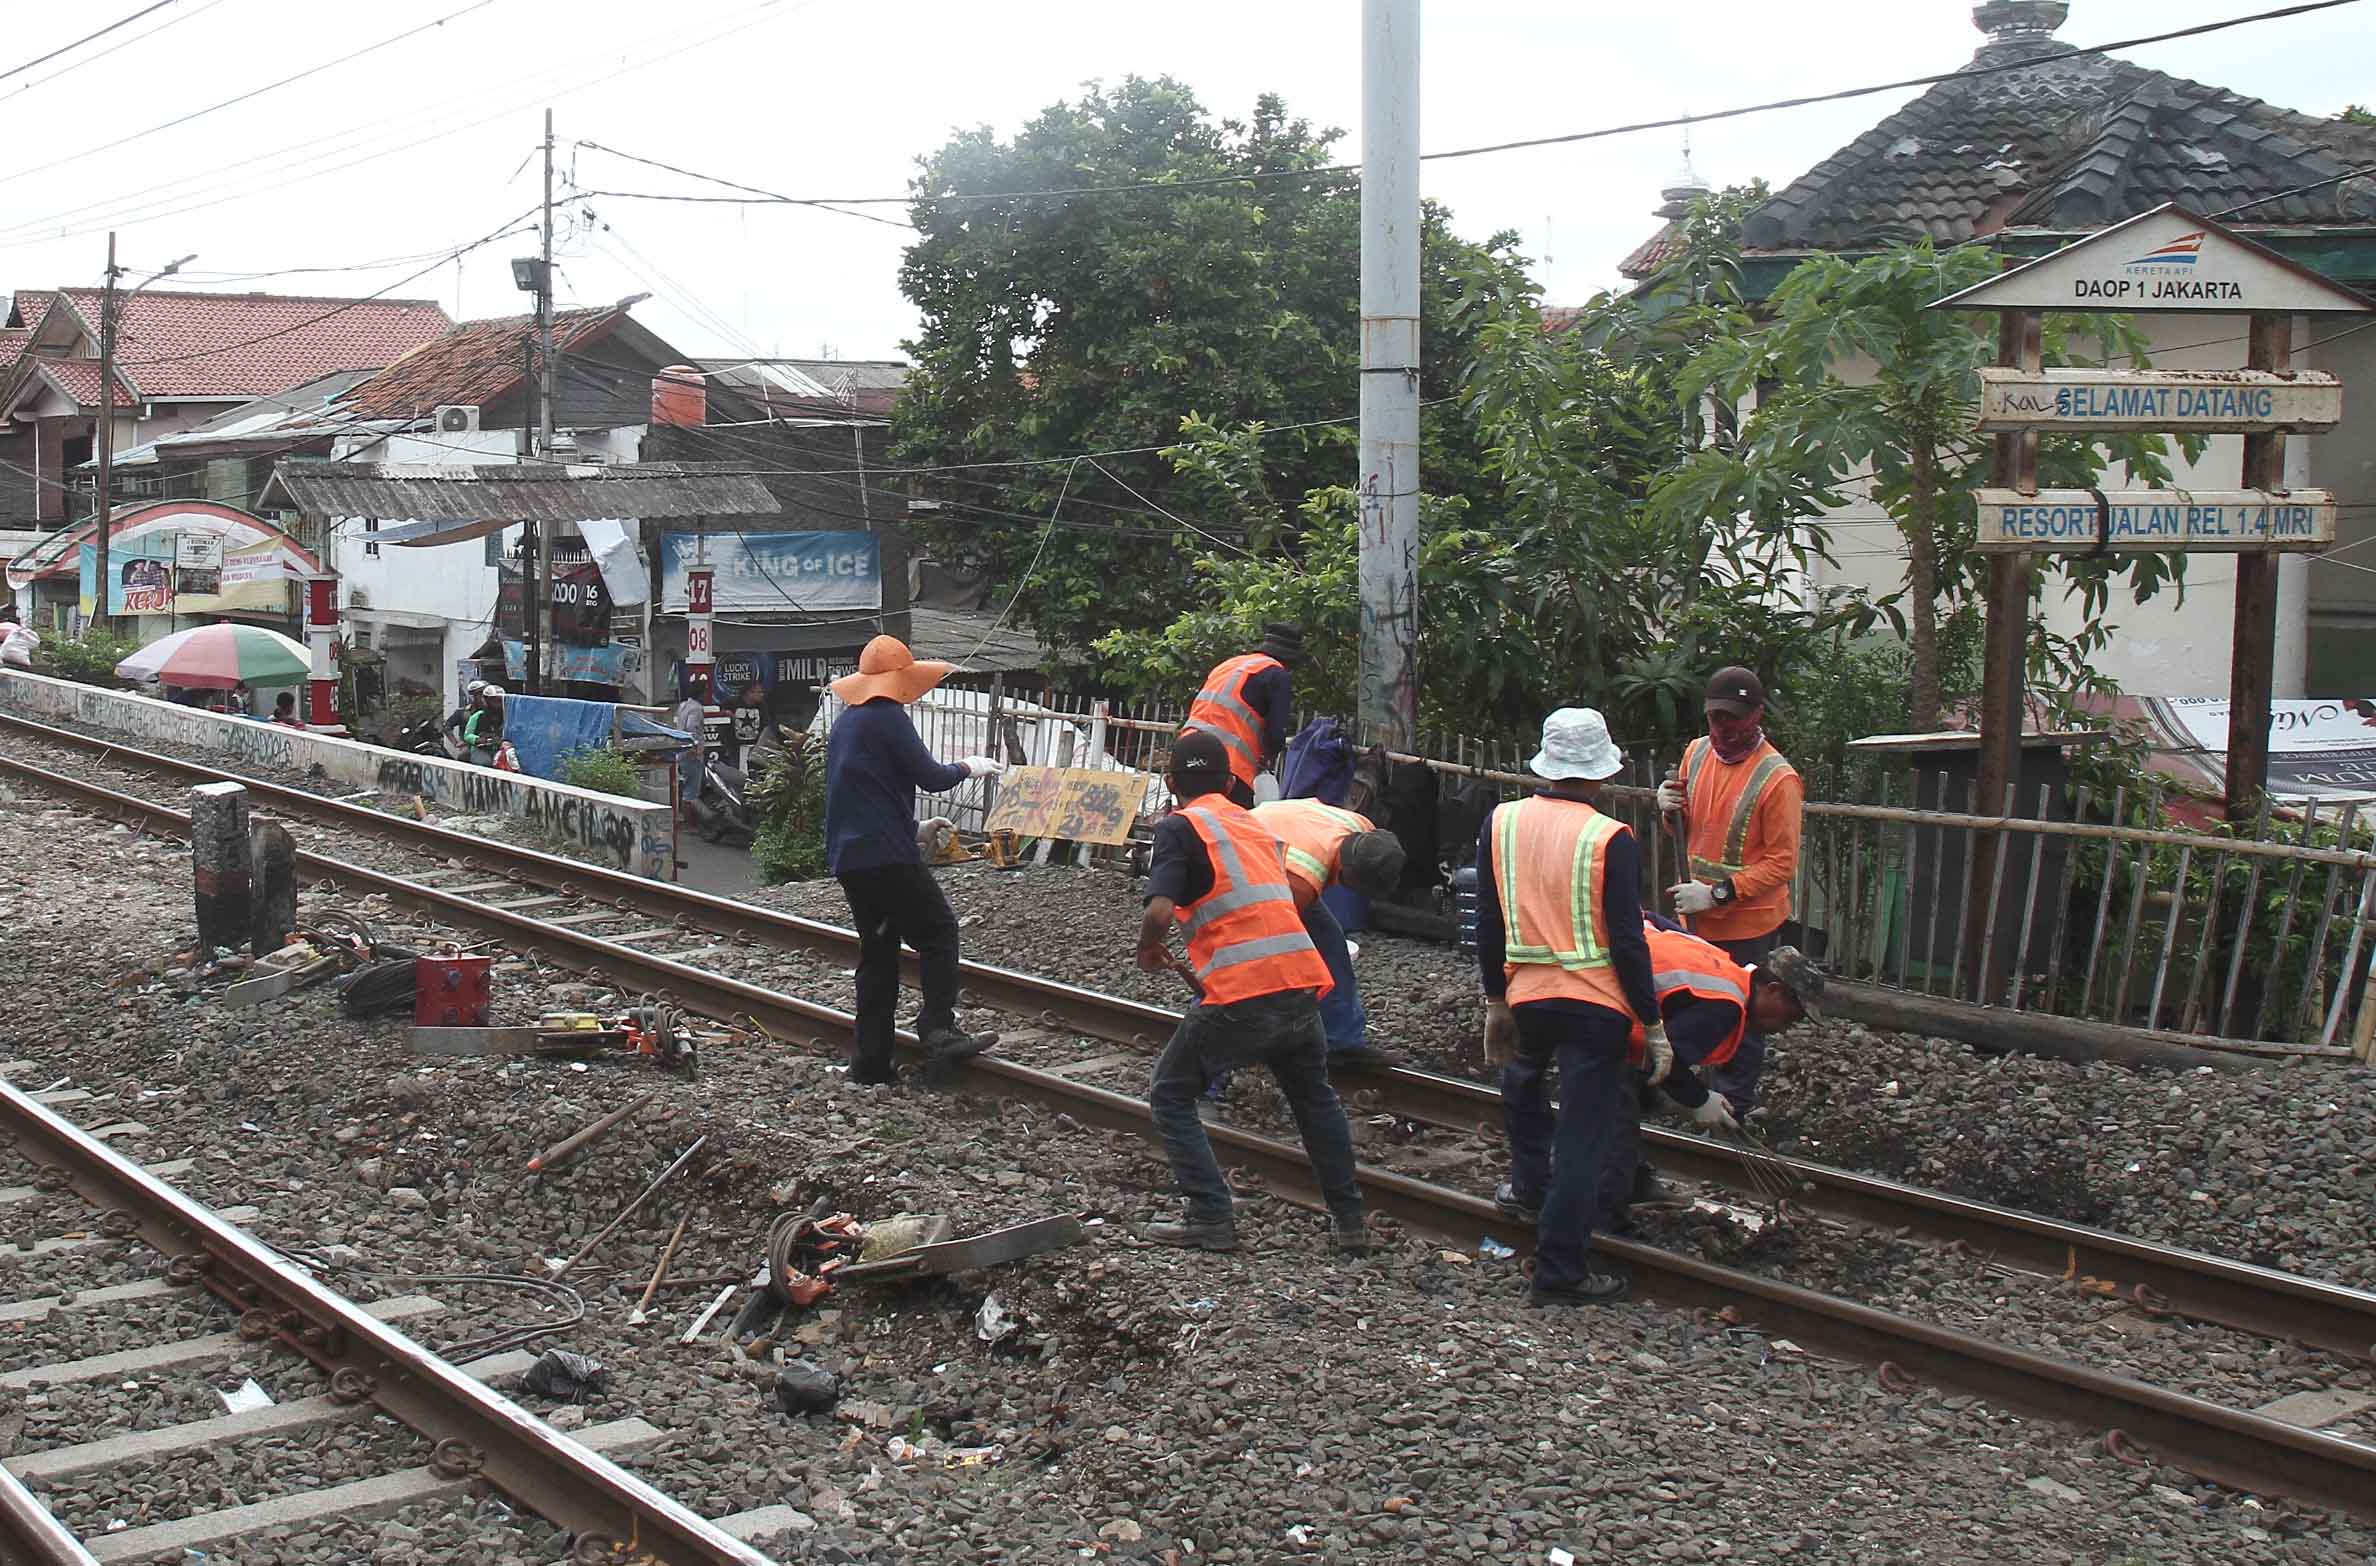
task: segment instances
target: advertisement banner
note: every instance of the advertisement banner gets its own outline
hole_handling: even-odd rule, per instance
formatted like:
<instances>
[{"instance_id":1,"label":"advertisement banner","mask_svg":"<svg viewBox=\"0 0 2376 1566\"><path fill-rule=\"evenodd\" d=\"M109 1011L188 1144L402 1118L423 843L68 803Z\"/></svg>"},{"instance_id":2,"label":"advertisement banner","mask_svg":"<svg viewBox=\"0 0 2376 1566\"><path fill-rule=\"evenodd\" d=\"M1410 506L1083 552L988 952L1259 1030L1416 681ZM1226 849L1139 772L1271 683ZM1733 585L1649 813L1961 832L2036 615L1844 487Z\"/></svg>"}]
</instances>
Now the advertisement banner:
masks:
<instances>
[{"instance_id":1,"label":"advertisement banner","mask_svg":"<svg viewBox=\"0 0 2376 1566\"><path fill-rule=\"evenodd\" d=\"M151 533L111 540L109 567L112 580L109 613L120 615L198 615L229 612L293 614L286 547L268 540L221 552L215 591L203 591L198 580L176 593L180 542L171 534ZM96 547L86 542L80 549L81 608L87 616L96 612Z\"/></svg>"},{"instance_id":2,"label":"advertisement banner","mask_svg":"<svg viewBox=\"0 0 2376 1566\"><path fill-rule=\"evenodd\" d=\"M713 605L716 612L872 612L882 606L878 540L871 532L750 532L697 535L674 532L663 534L662 611L675 614L688 613L688 571L697 558L714 572Z\"/></svg>"},{"instance_id":3,"label":"advertisement banner","mask_svg":"<svg viewBox=\"0 0 2376 1566\"><path fill-rule=\"evenodd\" d=\"M548 679L594 683L623 687L642 672L645 652L640 646L621 643L609 643L595 648L558 644L544 651L544 673ZM525 643L514 638L503 641L507 680L517 686L525 680Z\"/></svg>"},{"instance_id":4,"label":"advertisement banner","mask_svg":"<svg viewBox=\"0 0 2376 1566\"><path fill-rule=\"evenodd\" d=\"M2272 703L2267 786L2272 797L2295 800L2376 796L2376 701L2331 699L2327 700L2283 700ZM2137 705L2154 732L2155 748L2216 790L2223 784L2229 735L2229 702L2224 698L2142 698Z\"/></svg>"},{"instance_id":5,"label":"advertisement banner","mask_svg":"<svg viewBox=\"0 0 2376 1566\"><path fill-rule=\"evenodd\" d=\"M174 588L176 595L209 596L219 593L222 587L223 543L221 535L212 533L182 533L175 538Z\"/></svg>"}]
</instances>

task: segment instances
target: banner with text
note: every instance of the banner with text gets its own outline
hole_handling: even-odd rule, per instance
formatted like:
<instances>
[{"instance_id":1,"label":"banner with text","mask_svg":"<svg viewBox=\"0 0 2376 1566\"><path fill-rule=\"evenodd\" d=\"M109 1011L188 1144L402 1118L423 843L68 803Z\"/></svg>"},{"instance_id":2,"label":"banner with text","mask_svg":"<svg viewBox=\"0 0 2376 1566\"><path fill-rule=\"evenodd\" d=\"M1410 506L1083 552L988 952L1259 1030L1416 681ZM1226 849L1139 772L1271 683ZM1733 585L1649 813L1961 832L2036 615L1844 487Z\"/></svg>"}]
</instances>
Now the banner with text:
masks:
<instances>
[{"instance_id":1,"label":"banner with text","mask_svg":"<svg viewBox=\"0 0 2376 1566\"><path fill-rule=\"evenodd\" d=\"M714 607L717 612L834 613L872 612L882 606L878 539L870 532L805 532L664 533L661 610L675 614L687 613L686 571L698 556L714 573Z\"/></svg>"},{"instance_id":2,"label":"banner with text","mask_svg":"<svg viewBox=\"0 0 2376 1566\"><path fill-rule=\"evenodd\" d=\"M1147 796L1149 776L1135 771L1025 766L1010 768L1000 777L998 799L985 824L985 831L1011 831L1022 837L1038 837L1116 845L1126 840Z\"/></svg>"},{"instance_id":3,"label":"banner with text","mask_svg":"<svg viewBox=\"0 0 2376 1566\"><path fill-rule=\"evenodd\" d=\"M2333 699L2273 701L2266 788L2280 800L2376 796L2376 701ZM2229 738L2229 702L2222 697L2140 698L2138 706L2154 733L2155 750L2217 792L2223 784Z\"/></svg>"}]
</instances>

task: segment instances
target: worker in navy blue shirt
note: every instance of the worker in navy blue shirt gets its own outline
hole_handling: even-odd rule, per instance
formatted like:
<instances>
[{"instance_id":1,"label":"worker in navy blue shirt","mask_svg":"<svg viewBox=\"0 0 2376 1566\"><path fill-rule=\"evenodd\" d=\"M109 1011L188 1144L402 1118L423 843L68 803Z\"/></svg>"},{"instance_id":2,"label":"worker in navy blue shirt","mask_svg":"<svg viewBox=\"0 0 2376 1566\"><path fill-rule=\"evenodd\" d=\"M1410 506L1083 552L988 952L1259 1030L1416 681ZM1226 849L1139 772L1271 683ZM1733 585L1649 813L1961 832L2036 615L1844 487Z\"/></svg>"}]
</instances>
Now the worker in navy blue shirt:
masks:
<instances>
[{"instance_id":1,"label":"worker in navy blue shirt","mask_svg":"<svg viewBox=\"0 0 2376 1566\"><path fill-rule=\"evenodd\" d=\"M1478 838L1477 960L1486 1003L1486 1064L1498 1067L1513 1175L1494 1195L1501 1211L1536 1222L1536 1251L1529 1303L1556 1306L1594 1305L1623 1297L1627 1281L1593 1266L1592 1233L1601 1221L1603 1171L1619 1112L1634 1112L1636 1091L1628 1059L1630 1035L1642 1029L1651 1083L1663 1079L1674 1058L1660 1014L1639 902L1641 860L1632 832L1593 803L1624 761L1599 711L1564 707L1545 718L1541 747L1528 765L1546 784L1538 794L1496 807ZM1556 1067L1560 1099L1555 1116L1546 1082Z\"/></svg>"},{"instance_id":2,"label":"worker in navy blue shirt","mask_svg":"<svg viewBox=\"0 0 2376 1566\"><path fill-rule=\"evenodd\" d=\"M856 976L856 1041L848 1075L853 1082L878 1086L896 1081L894 1050L902 941L918 953L924 1000L915 1029L935 1064L976 1054L996 1042L996 1034L967 1035L957 1025L959 942L957 919L919 850L914 802L917 791L940 793L1004 770L999 760L976 755L952 764L939 762L922 742L904 709L952 673L951 663L917 659L899 639L882 634L864 648L857 673L833 682L831 691L845 706L828 735L825 832L829 867L849 901L861 944Z\"/></svg>"}]
</instances>

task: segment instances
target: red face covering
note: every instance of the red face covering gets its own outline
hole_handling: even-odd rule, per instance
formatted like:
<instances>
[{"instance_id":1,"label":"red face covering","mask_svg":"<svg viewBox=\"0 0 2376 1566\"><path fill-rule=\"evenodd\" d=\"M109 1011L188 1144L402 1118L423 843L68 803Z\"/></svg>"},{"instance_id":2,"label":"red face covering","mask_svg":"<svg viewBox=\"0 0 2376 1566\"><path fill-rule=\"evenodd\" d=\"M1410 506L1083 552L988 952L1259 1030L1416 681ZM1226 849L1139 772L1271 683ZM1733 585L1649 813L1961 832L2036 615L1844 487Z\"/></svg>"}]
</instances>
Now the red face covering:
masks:
<instances>
[{"instance_id":1,"label":"red face covering","mask_svg":"<svg viewBox=\"0 0 2376 1566\"><path fill-rule=\"evenodd\" d=\"M1734 717L1713 709L1705 713L1712 746L1721 761L1727 764L1739 763L1754 752L1763 741L1761 708L1747 717Z\"/></svg>"}]
</instances>

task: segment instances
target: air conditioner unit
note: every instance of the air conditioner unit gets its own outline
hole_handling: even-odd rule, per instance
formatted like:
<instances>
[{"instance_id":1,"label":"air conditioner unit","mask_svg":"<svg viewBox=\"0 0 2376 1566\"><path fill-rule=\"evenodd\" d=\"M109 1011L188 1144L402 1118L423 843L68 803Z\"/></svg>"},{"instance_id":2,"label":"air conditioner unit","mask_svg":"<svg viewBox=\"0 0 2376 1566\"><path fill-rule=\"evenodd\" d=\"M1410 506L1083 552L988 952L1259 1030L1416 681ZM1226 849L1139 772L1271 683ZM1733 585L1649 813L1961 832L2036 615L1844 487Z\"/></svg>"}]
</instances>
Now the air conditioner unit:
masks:
<instances>
[{"instance_id":1,"label":"air conditioner unit","mask_svg":"<svg viewBox=\"0 0 2376 1566\"><path fill-rule=\"evenodd\" d=\"M474 433L480 429L480 405L438 405L434 411L435 428L440 433Z\"/></svg>"}]
</instances>

